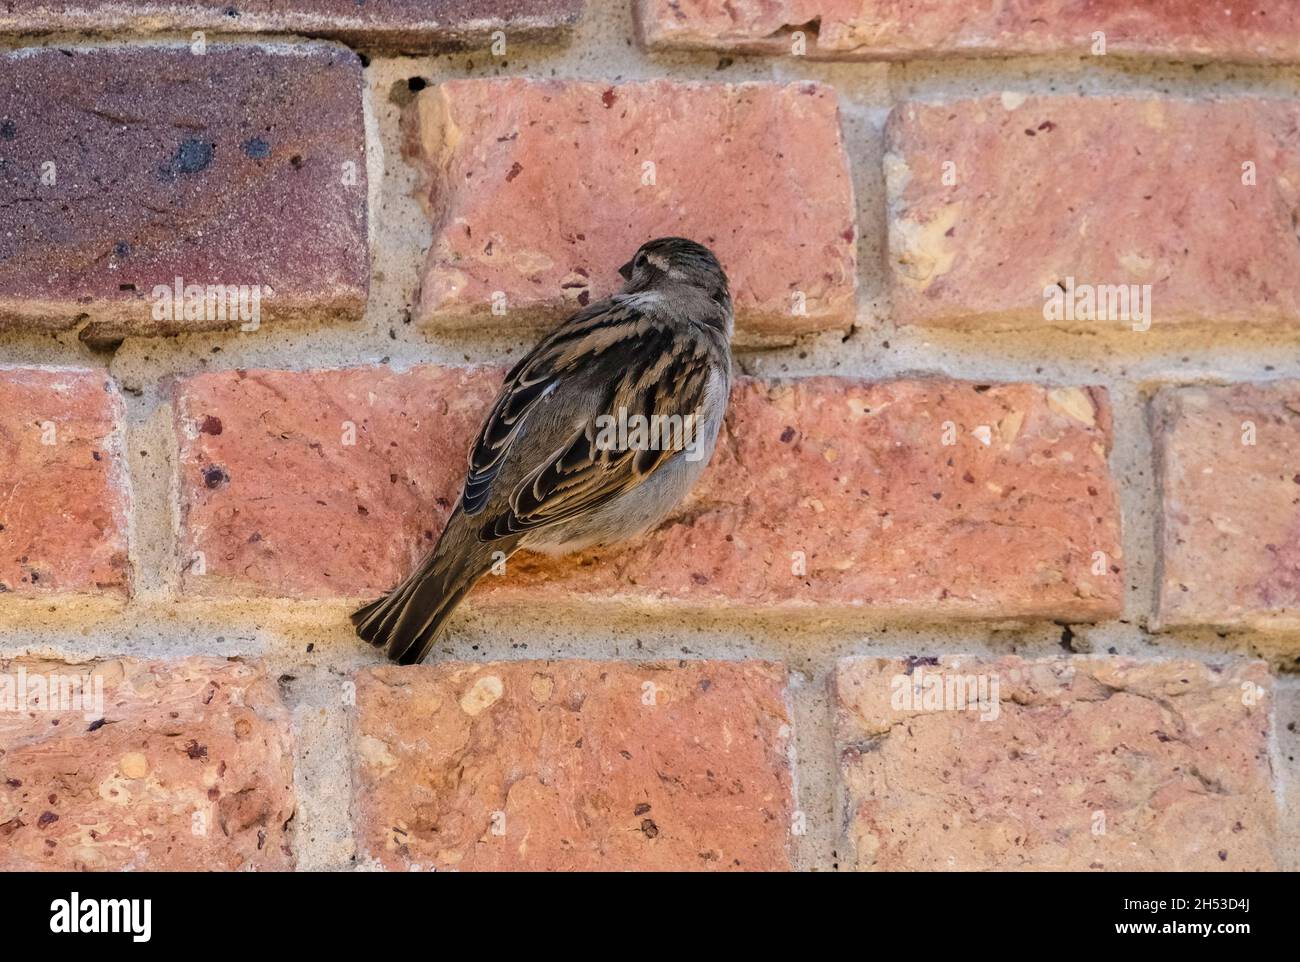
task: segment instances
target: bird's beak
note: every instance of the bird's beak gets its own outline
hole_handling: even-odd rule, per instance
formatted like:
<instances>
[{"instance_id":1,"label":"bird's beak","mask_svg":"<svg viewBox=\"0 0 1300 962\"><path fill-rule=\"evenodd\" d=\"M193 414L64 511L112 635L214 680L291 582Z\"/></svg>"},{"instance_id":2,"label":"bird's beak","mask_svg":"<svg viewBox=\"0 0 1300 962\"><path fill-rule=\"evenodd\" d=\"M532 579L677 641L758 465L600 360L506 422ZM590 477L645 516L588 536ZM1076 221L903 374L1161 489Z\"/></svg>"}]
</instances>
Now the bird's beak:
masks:
<instances>
[{"instance_id":1,"label":"bird's beak","mask_svg":"<svg viewBox=\"0 0 1300 962\"><path fill-rule=\"evenodd\" d=\"M633 261L629 261L618 269L619 274L627 281L631 280L633 269Z\"/></svg>"}]
</instances>

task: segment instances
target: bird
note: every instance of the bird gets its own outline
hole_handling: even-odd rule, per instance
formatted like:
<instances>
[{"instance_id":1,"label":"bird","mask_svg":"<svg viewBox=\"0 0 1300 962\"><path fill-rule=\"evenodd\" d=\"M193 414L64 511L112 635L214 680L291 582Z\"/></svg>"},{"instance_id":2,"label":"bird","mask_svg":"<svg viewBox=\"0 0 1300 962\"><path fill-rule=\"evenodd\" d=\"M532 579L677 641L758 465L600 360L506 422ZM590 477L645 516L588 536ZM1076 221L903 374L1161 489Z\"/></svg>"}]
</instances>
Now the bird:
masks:
<instances>
[{"instance_id":1,"label":"bird","mask_svg":"<svg viewBox=\"0 0 1300 962\"><path fill-rule=\"evenodd\" d=\"M729 398L734 311L727 275L715 254L705 245L680 237L663 237L643 243L619 272L624 282L618 293L592 304L562 322L517 363L507 376L470 451L464 489L433 551L398 586L350 616L358 635L401 665L424 661L454 609L481 577L517 551L528 550L556 556L634 538L660 524L689 492L712 456Z\"/></svg>"}]
</instances>

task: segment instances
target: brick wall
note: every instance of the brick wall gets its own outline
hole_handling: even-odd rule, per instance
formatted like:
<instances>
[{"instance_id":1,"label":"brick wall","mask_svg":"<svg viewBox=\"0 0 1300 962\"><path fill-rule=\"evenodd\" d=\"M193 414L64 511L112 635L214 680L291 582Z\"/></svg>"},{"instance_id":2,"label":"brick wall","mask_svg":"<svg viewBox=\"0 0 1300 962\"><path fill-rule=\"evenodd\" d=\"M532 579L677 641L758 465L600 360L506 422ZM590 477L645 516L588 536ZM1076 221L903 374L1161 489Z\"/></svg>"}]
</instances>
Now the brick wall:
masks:
<instances>
[{"instance_id":1,"label":"brick wall","mask_svg":"<svg viewBox=\"0 0 1300 962\"><path fill-rule=\"evenodd\" d=\"M0 868L1209 869L1294 868L1300 860L1297 772L1300 646L1300 18L1281 0L1232 6L1055 2L1032 20L1017 7L818 0L467 0L453 4L243 3L62 3L0 4ZM676 517L638 542L557 561L521 555L474 591L425 667L383 666L347 626L349 608L391 584L430 547L458 496L467 444L507 367L547 325L616 287L615 269L644 238L692 235L720 252L737 292L737 378L725 433L706 475Z\"/></svg>"}]
</instances>

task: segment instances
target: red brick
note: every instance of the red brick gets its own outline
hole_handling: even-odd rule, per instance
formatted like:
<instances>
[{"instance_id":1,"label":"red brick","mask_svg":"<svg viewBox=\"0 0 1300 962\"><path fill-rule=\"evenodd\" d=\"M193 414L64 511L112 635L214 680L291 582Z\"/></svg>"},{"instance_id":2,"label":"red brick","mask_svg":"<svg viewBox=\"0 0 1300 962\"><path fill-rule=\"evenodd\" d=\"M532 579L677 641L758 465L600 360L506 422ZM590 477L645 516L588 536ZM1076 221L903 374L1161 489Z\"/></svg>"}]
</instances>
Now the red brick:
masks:
<instances>
[{"instance_id":1,"label":"red brick","mask_svg":"<svg viewBox=\"0 0 1300 962\"><path fill-rule=\"evenodd\" d=\"M1164 388L1153 401L1153 421L1162 500L1161 557L1157 623L1167 626L1194 625L1300 629L1300 381L1282 381L1270 383Z\"/></svg>"},{"instance_id":2,"label":"red brick","mask_svg":"<svg viewBox=\"0 0 1300 962\"><path fill-rule=\"evenodd\" d=\"M857 868L880 870L1267 870L1276 868L1277 814L1269 747L1272 736L1272 680L1260 661L1213 667L1190 661L1139 662L1120 658L983 659L947 655L940 660L845 659L836 671L837 730L848 839ZM985 678L984 706L962 711L957 697L928 701L925 694ZM901 700L920 684L922 704Z\"/></svg>"},{"instance_id":3,"label":"red brick","mask_svg":"<svg viewBox=\"0 0 1300 962\"><path fill-rule=\"evenodd\" d=\"M293 752L289 717L270 678L259 665L209 658L191 658L176 662L144 662L127 658L83 664L25 659L0 663L0 781L0 871L134 870L195 871L251 869L282 870L293 867L287 826L294 813ZM35 700L31 693L35 677L57 675L64 690L91 695L90 702Z\"/></svg>"},{"instance_id":4,"label":"red brick","mask_svg":"<svg viewBox=\"0 0 1300 962\"><path fill-rule=\"evenodd\" d=\"M129 485L123 445L123 404L111 380L102 373L69 369L10 369L0 369L0 601L77 594L126 595L130 582L128 547Z\"/></svg>"},{"instance_id":5,"label":"red brick","mask_svg":"<svg viewBox=\"0 0 1300 962\"><path fill-rule=\"evenodd\" d=\"M961 3L940 0L636 0L642 39L651 50L682 48L792 54L793 32L804 31L807 56L818 59L912 59L920 57L981 56L1122 54L1202 61L1300 61L1300 12L1290 0L1252 0L1229 4L1200 3L1193 0L1135 3L1130 0L1035 0L1033 4ZM1097 31L1105 34L1105 51L1094 48Z\"/></svg>"},{"instance_id":6,"label":"red brick","mask_svg":"<svg viewBox=\"0 0 1300 962\"><path fill-rule=\"evenodd\" d=\"M1300 108L1290 101L1237 99L1210 102L1148 98L1057 96L1028 98L1008 93L998 97L938 104L907 103L896 108L887 127L887 173L894 310L902 323L965 328L1064 328L1136 330L1139 320L1046 319L1044 290L1054 285L1148 285L1153 330L1195 323L1237 331L1241 326L1300 327L1300 256L1291 212L1300 200ZM1255 186L1243 183L1247 161L1254 163Z\"/></svg>"},{"instance_id":7,"label":"red brick","mask_svg":"<svg viewBox=\"0 0 1300 962\"><path fill-rule=\"evenodd\" d=\"M859 608L890 615L1096 619L1118 616L1123 595L1118 508L1106 461L1112 427L1104 390L923 380L871 383L831 378L769 383L743 378L734 390L728 425L710 468L676 519L626 547L557 560L520 554L503 578L487 577L474 597L499 604L559 601L824 610ZM177 403L184 558L202 552L206 574L186 576L187 592L215 596L360 597L389 587L428 550L460 494L468 448L499 381L499 372L428 367L397 375L383 367L324 372L228 372L203 375L182 385ZM356 424L356 445L340 444L346 421ZM795 576L796 551L805 553L806 575Z\"/></svg>"},{"instance_id":8,"label":"red brick","mask_svg":"<svg viewBox=\"0 0 1300 962\"><path fill-rule=\"evenodd\" d=\"M400 375L383 366L321 372L235 371L205 374L182 383L176 399L185 592L208 596L260 595L315 598L363 596L387 589L432 546L461 491L470 444L499 386L502 372L422 366Z\"/></svg>"},{"instance_id":9,"label":"red brick","mask_svg":"<svg viewBox=\"0 0 1300 962\"><path fill-rule=\"evenodd\" d=\"M749 334L785 336L805 331L847 327L855 314L855 210L833 88L817 85L639 83L613 84L513 79L451 81L421 93L407 116L407 154L425 172L424 194L435 226L417 314L425 322L450 326L513 325L524 319L557 319L621 286L617 270L645 240L664 235L688 236L715 249L731 279L739 326ZM493 293L505 294L508 311L492 314ZM644 184L645 162L654 164L654 184Z\"/></svg>"},{"instance_id":10,"label":"red brick","mask_svg":"<svg viewBox=\"0 0 1300 962\"><path fill-rule=\"evenodd\" d=\"M506 31L508 43L557 39L569 30L583 9L583 0L337 0L242 0L237 4L238 16L232 17L230 0L83 0L53 3L47 0L9 0L0 11L0 32L28 32L77 30L107 33L126 31L145 33L203 30L230 32L285 33L336 38L363 47L422 54L430 48L489 43L494 30Z\"/></svg>"},{"instance_id":11,"label":"red brick","mask_svg":"<svg viewBox=\"0 0 1300 962\"><path fill-rule=\"evenodd\" d=\"M770 663L687 661L648 664L576 661L525 661L370 669L357 675L354 808L359 851L391 869L684 871L691 870L786 870L793 822L790 721L784 667Z\"/></svg>"},{"instance_id":12,"label":"red brick","mask_svg":"<svg viewBox=\"0 0 1300 962\"><path fill-rule=\"evenodd\" d=\"M285 47L221 44L195 56L188 47L158 46L21 50L0 56L0 188L24 201L0 206L0 327L59 328L91 319L90 339L251 325L253 289L260 299L260 321L307 317L315 321L360 317L368 290L367 193L360 61L347 49L324 43ZM213 309L192 320L166 312L157 288L173 288L179 276L185 285L245 287L245 316L223 319Z\"/></svg>"}]
</instances>

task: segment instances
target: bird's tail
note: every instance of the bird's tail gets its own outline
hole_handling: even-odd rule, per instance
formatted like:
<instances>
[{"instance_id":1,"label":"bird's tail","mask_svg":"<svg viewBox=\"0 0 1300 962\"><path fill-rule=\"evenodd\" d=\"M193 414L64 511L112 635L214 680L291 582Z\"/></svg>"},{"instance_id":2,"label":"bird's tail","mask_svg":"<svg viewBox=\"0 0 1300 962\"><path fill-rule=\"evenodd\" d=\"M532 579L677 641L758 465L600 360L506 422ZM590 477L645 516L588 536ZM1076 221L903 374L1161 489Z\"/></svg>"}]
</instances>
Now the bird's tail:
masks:
<instances>
[{"instance_id":1,"label":"bird's tail","mask_svg":"<svg viewBox=\"0 0 1300 962\"><path fill-rule=\"evenodd\" d=\"M445 622L464 596L491 567L503 552L506 557L513 553L514 545L501 542L480 543L467 519L457 513L452 519L435 549L408 578L386 595L357 610L350 618L359 636L374 646L385 648L390 659L401 664L418 664L428 654Z\"/></svg>"}]
</instances>

